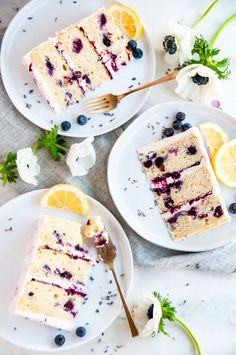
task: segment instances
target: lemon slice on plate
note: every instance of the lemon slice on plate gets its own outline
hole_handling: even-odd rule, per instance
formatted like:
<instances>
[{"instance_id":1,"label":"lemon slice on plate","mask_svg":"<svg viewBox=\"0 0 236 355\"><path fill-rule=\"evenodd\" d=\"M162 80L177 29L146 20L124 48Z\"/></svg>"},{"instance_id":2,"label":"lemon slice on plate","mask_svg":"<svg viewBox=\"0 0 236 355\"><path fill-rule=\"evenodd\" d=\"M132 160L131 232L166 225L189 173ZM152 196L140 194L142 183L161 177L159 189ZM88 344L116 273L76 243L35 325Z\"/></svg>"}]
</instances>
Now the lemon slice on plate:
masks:
<instances>
[{"instance_id":1,"label":"lemon slice on plate","mask_svg":"<svg viewBox=\"0 0 236 355\"><path fill-rule=\"evenodd\" d=\"M137 13L131 8L127 6L119 4L112 4L108 9L109 13L112 14L114 18L116 23L130 38L134 40L138 40L142 35L143 31L143 27L140 19Z\"/></svg>"},{"instance_id":2,"label":"lemon slice on plate","mask_svg":"<svg viewBox=\"0 0 236 355\"><path fill-rule=\"evenodd\" d=\"M199 127L205 139L207 147L211 158L214 155L215 151L219 149L222 145L228 141L228 137L224 130L218 125L214 123L210 122L205 122L201 124L200 123Z\"/></svg>"},{"instance_id":3,"label":"lemon slice on plate","mask_svg":"<svg viewBox=\"0 0 236 355\"><path fill-rule=\"evenodd\" d=\"M41 206L45 207L49 207L62 209L77 213L83 216L89 214L89 207L88 200L86 196L78 187L68 184L58 184L53 186L45 192L42 198L41 202Z\"/></svg>"},{"instance_id":4,"label":"lemon slice on plate","mask_svg":"<svg viewBox=\"0 0 236 355\"><path fill-rule=\"evenodd\" d=\"M226 143L221 146L221 147L215 154L212 161L215 172L218 178L222 183L228 187L232 187L235 188L236 186L236 139L233 139Z\"/></svg>"}]
</instances>

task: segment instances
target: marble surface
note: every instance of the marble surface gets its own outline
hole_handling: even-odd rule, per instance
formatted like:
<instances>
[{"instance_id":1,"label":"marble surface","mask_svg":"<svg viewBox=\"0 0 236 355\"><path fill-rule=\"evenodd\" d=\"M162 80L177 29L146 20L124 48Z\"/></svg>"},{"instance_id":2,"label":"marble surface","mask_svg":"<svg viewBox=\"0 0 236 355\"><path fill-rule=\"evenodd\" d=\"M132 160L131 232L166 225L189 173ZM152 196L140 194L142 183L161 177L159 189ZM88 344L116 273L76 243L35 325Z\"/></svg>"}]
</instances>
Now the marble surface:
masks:
<instances>
[{"instance_id":1,"label":"marble surface","mask_svg":"<svg viewBox=\"0 0 236 355\"><path fill-rule=\"evenodd\" d=\"M236 299L234 289L236 278L235 274L229 275L183 270L160 270L156 268L149 269L135 267L133 288L129 300L131 306L140 294L149 290L157 290L164 294L168 294L176 307L179 315L190 325L201 343L204 355L236 355L236 349L235 326ZM149 355L186 355L195 354L192 345L179 327L173 324L168 324L169 338L159 334L156 338L140 339L131 339L126 322L122 313L105 334L87 345L64 353L65 355L86 354L109 355L114 354L129 355L145 353ZM160 1L154 0L129 0L129 4L137 9L157 48L158 76L163 74L164 68L159 60L158 39L167 20L179 18L183 19L185 23L191 25L201 12L201 8L208 6L211 1L204 1L184 0L179 1L171 0ZM217 44L223 49L225 55L232 56L232 79L224 83L224 98L223 109L232 115L236 116L236 102L234 98L235 88L236 56L236 42L232 40L235 27L235 22L226 31ZM234 0L221 0L215 10L199 28L199 32L203 33L210 37L222 21L230 14L236 12L236 5ZM28 1L24 0L0 0L0 37L4 32L5 28L18 9ZM141 111L154 104L170 100L177 100L172 90L175 83L169 83L153 89L149 98ZM20 349L0 339L0 355L29 355L33 353ZM0 187L0 205L17 195L14 186Z\"/></svg>"}]
</instances>

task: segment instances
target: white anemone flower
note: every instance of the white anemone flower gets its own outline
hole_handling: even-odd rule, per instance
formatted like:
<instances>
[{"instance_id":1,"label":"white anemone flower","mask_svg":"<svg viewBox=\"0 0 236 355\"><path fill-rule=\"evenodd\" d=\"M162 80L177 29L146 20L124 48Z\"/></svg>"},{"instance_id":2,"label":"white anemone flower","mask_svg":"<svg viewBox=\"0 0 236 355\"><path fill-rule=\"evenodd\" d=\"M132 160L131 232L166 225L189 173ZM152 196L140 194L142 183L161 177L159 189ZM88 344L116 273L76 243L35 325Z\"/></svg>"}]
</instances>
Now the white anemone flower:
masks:
<instances>
[{"instance_id":1,"label":"white anemone flower","mask_svg":"<svg viewBox=\"0 0 236 355\"><path fill-rule=\"evenodd\" d=\"M184 25L176 21L177 22L169 22L169 31L168 35L164 37L163 46L166 53L164 57L165 61L169 64L178 66L178 64L183 65L185 61L192 58L192 50L194 45L195 39L194 32L192 28Z\"/></svg>"},{"instance_id":2,"label":"white anemone flower","mask_svg":"<svg viewBox=\"0 0 236 355\"><path fill-rule=\"evenodd\" d=\"M92 143L95 139L93 137L89 137L84 140L84 141L80 143L76 143L71 146L67 156L66 162L70 169L72 176L82 176L86 175L89 171L90 168L95 165L96 159L96 154L93 146Z\"/></svg>"},{"instance_id":3,"label":"white anemone flower","mask_svg":"<svg viewBox=\"0 0 236 355\"><path fill-rule=\"evenodd\" d=\"M200 103L207 104L212 104L220 99L222 93L220 80L214 71L208 67L201 64L192 64L185 67L177 74L176 79L178 84L175 92L181 97L188 100Z\"/></svg>"},{"instance_id":4,"label":"white anemone flower","mask_svg":"<svg viewBox=\"0 0 236 355\"><path fill-rule=\"evenodd\" d=\"M137 326L141 337L147 337L154 334L158 333L159 326L162 316L162 310L161 305L158 299L151 293L145 293L140 301L136 304L132 310L135 322Z\"/></svg>"},{"instance_id":5,"label":"white anemone flower","mask_svg":"<svg viewBox=\"0 0 236 355\"><path fill-rule=\"evenodd\" d=\"M17 168L20 178L27 183L35 186L37 185L37 181L35 177L36 176L40 173L40 167L38 163L38 158L33 154L32 149L29 147L22 149L18 150L16 160Z\"/></svg>"}]
</instances>

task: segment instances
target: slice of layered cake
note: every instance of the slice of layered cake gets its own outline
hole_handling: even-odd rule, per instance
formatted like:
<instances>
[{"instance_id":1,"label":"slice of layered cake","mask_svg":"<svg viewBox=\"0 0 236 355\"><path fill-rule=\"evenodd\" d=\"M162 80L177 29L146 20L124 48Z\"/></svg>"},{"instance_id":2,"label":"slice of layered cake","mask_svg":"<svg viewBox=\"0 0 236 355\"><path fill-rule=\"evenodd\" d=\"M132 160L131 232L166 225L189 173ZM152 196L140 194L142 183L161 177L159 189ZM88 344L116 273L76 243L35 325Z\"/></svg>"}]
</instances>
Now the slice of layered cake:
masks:
<instances>
[{"instance_id":1,"label":"slice of layered cake","mask_svg":"<svg viewBox=\"0 0 236 355\"><path fill-rule=\"evenodd\" d=\"M96 216L94 217L89 219L84 229L84 233L85 237L93 239L93 243L95 248L101 247L108 242L109 238L109 235L102 221L100 216Z\"/></svg>"},{"instance_id":2,"label":"slice of layered cake","mask_svg":"<svg viewBox=\"0 0 236 355\"><path fill-rule=\"evenodd\" d=\"M59 53L51 41L48 40L28 53L24 58L30 73L50 106L57 112L69 106L74 103L78 103L82 98L84 93L80 83L81 77L79 72L72 71L65 60Z\"/></svg>"},{"instance_id":3,"label":"slice of layered cake","mask_svg":"<svg viewBox=\"0 0 236 355\"><path fill-rule=\"evenodd\" d=\"M231 221L220 191L219 186L213 171L208 155L198 128L192 128L185 132L179 134L148 145L138 150L139 157L146 175L156 199L162 216L168 227L172 238L176 240L183 239L194 234L198 234L217 227L226 222Z\"/></svg>"},{"instance_id":4,"label":"slice of layered cake","mask_svg":"<svg viewBox=\"0 0 236 355\"><path fill-rule=\"evenodd\" d=\"M126 66L129 61L131 57L131 53L128 47L128 43L129 39L120 29L116 24L114 20L112 15L104 7L78 23L78 27L79 26L94 47L94 49L108 70L112 79L113 73L118 71L120 65Z\"/></svg>"},{"instance_id":5,"label":"slice of layered cake","mask_svg":"<svg viewBox=\"0 0 236 355\"><path fill-rule=\"evenodd\" d=\"M81 225L75 222L54 217L45 216L40 218L27 257L16 293L10 307L11 312L43 323L51 326L67 330L71 330L75 328L75 318L79 311L79 308L86 295L86 284L91 264L87 249L83 247L83 239L81 233Z\"/></svg>"},{"instance_id":6,"label":"slice of layered cake","mask_svg":"<svg viewBox=\"0 0 236 355\"><path fill-rule=\"evenodd\" d=\"M74 71L79 71L82 80L80 84L84 90L89 89L93 89L100 85L109 79L109 75L107 69L102 63L91 42L87 39L82 31L76 25L72 25L57 34L55 39L55 43L61 54L66 60L70 67Z\"/></svg>"}]
</instances>

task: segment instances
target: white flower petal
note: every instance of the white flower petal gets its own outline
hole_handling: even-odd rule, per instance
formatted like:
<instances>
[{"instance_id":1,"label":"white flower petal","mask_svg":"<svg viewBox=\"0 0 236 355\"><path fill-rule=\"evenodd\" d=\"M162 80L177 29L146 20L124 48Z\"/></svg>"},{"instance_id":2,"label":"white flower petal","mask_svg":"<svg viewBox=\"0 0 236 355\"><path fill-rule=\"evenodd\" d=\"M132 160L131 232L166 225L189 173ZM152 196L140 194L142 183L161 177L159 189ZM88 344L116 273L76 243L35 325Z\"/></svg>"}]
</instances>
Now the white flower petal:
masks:
<instances>
[{"instance_id":1,"label":"white flower petal","mask_svg":"<svg viewBox=\"0 0 236 355\"><path fill-rule=\"evenodd\" d=\"M147 293L149 294L144 294L141 300L134 307L132 312L133 312L134 319L139 331L141 337L146 337L153 334L153 333L157 333L162 315L162 311L161 306L159 300L151 293ZM153 318L149 319L147 315L148 311L148 310L151 305L153 305Z\"/></svg>"},{"instance_id":2,"label":"white flower petal","mask_svg":"<svg viewBox=\"0 0 236 355\"><path fill-rule=\"evenodd\" d=\"M29 148L20 149L17 153L17 158L16 160L17 168L20 178L24 181L28 183L36 186L37 185L37 181L35 177L36 176L40 173L40 166L39 166L37 157L33 154L32 150L29 146Z\"/></svg>"},{"instance_id":3,"label":"white flower petal","mask_svg":"<svg viewBox=\"0 0 236 355\"><path fill-rule=\"evenodd\" d=\"M206 104L212 103L212 101L217 100L221 97L222 92L221 91L221 84L219 79L214 71L208 67L201 64L193 64L182 68L176 77L176 80L178 84L175 90L176 93L183 98L193 101ZM204 85L199 85L193 82L192 78L197 74L208 78L208 82Z\"/></svg>"},{"instance_id":4,"label":"white flower petal","mask_svg":"<svg viewBox=\"0 0 236 355\"><path fill-rule=\"evenodd\" d=\"M195 38L194 32L192 28L179 23L177 21L175 22L169 22L169 35L173 35L175 38L177 49L175 56L173 55L164 56L164 60L169 64L173 64L178 65L178 64L183 65L186 60L192 58L192 49L194 44Z\"/></svg>"},{"instance_id":5,"label":"white flower petal","mask_svg":"<svg viewBox=\"0 0 236 355\"><path fill-rule=\"evenodd\" d=\"M71 146L67 156L66 162L70 169L72 176L82 176L86 175L89 171L90 168L95 165L96 159L96 154L93 146L92 145L93 140L94 142L94 137L89 137L84 140L84 141L80 143L76 143Z\"/></svg>"}]
</instances>

